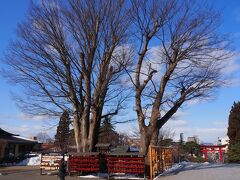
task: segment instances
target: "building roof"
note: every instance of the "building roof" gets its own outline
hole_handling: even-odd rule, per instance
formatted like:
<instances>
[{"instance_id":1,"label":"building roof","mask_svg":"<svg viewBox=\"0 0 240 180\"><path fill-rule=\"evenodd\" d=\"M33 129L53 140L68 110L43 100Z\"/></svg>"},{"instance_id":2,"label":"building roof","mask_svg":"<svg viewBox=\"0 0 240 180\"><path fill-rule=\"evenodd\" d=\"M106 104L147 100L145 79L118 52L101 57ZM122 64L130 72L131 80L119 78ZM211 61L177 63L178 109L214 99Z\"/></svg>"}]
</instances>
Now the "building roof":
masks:
<instances>
[{"instance_id":1,"label":"building roof","mask_svg":"<svg viewBox=\"0 0 240 180\"><path fill-rule=\"evenodd\" d=\"M9 142L17 143L22 144L33 144L37 143L37 141L28 139L26 138L20 137L19 135L10 133L0 128L0 139L3 139Z\"/></svg>"},{"instance_id":2,"label":"building roof","mask_svg":"<svg viewBox=\"0 0 240 180\"><path fill-rule=\"evenodd\" d=\"M17 136L7 136L9 137L5 136L7 137L0 137L0 139L3 139L9 142L23 144L34 144L39 142L36 141L28 140L16 137Z\"/></svg>"},{"instance_id":3,"label":"building roof","mask_svg":"<svg viewBox=\"0 0 240 180\"><path fill-rule=\"evenodd\" d=\"M10 136L14 136L12 135L16 136L20 136L19 135L10 133L6 131L1 128L0 129L0 138L3 137Z\"/></svg>"}]
</instances>

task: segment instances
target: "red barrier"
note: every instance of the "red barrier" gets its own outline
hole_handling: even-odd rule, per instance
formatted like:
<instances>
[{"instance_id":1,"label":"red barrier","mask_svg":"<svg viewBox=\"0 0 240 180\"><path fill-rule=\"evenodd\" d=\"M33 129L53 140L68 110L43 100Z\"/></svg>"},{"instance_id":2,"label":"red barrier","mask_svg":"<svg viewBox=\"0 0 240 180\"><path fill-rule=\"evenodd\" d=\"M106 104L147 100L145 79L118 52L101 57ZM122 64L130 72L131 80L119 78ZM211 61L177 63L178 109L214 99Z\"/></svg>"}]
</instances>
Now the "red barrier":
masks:
<instances>
[{"instance_id":1,"label":"red barrier","mask_svg":"<svg viewBox=\"0 0 240 180\"><path fill-rule=\"evenodd\" d=\"M79 154L69 155L68 164L68 171L71 176L71 173L91 172L99 172L99 153L86 153L84 154Z\"/></svg>"},{"instance_id":2,"label":"red barrier","mask_svg":"<svg viewBox=\"0 0 240 180\"><path fill-rule=\"evenodd\" d=\"M144 157L140 157L137 155L134 156L130 155L108 155L107 158L107 160L108 174L113 173L124 173L135 174L139 174L143 175L144 174L145 166L145 161Z\"/></svg>"}]
</instances>

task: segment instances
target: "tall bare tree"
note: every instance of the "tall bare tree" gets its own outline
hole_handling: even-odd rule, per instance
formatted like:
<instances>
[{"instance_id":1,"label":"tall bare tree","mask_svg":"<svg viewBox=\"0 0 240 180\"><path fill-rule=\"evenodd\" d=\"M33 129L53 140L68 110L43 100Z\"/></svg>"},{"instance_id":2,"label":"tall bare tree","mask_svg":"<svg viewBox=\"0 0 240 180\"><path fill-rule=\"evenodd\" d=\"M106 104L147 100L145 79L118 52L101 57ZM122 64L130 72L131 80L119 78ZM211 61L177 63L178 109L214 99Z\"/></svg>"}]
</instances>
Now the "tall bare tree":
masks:
<instances>
[{"instance_id":1,"label":"tall bare tree","mask_svg":"<svg viewBox=\"0 0 240 180\"><path fill-rule=\"evenodd\" d=\"M159 130L185 102L198 98L210 96L214 89L220 85L221 67L223 60L227 60L229 54L227 50L228 46L226 39L218 33L219 21L219 14L204 3L197 1L181 0L132 0L128 1L120 0L113 1L75 0L62 1L58 0L53 1L47 0L31 6L27 20L19 25L18 32L18 39L12 43L9 54L6 59L7 63L12 67L11 72L7 74L9 78L22 85L27 95L25 99L19 101L29 113L57 115L65 109L73 113L75 137L78 150L89 151L93 150L102 118L106 115L112 115L117 113L126 95L123 84L126 71L130 76L135 88L135 103L142 144L141 152L146 155L149 145L157 145ZM132 58L135 58L136 65L132 73L126 68L130 63Z\"/></svg>"},{"instance_id":2,"label":"tall bare tree","mask_svg":"<svg viewBox=\"0 0 240 180\"><path fill-rule=\"evenodd\" d=\"M136 39L136 46L139 47L137 58L136 66L133 73L129 73L136 90L135 99L136 110L141 137L141 152L146 155L149 145L157 145L159 130L177 111L185 102L198 98L209 97L215 88L221 85L221 70L223 60L227 60L229 55L227 39L218 33L219 21L219 13L205 3L198 1L191 1L185 0L181 1L173 0L132 0L132 15L135 27L134 27Z\"/></svg>"},{"instance_id":3,"label":"tall bare tree","mask_svg":"<svg viewBox=\"0 0 240 180\"><path fill-rule=\"evenodd\" d=\"M122 85L124 77L123 71L129 63L131 59L131 53L125 42L128 37L128 27L130 23L128 8L123 0L111 1L106 1L70 0L66 1L54 0L44 0L36 4L32 3L26 20L20 24L17 30L17 39L11 45L10 50L6 58L6 62L11 68L6 76L15 82L21 85L26 94L25 98L18 97L19 104L25 111L32 114L58 116L63 110L67 110L72 113L76 143L78 151L92 151L96 142L101 119L103 116L116 114L121 107L124 100L127 96Z\"/></svg>"}]
</instances>

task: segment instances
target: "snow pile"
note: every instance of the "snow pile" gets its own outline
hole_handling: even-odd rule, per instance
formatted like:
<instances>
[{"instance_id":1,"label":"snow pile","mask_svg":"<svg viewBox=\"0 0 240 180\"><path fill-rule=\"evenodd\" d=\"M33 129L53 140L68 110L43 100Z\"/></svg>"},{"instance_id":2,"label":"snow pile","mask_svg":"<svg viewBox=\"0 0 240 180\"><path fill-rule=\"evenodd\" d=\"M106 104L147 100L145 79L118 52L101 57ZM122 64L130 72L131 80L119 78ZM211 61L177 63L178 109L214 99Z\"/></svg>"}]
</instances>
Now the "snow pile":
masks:
<instances>
[{"instance_id":1,"label":"snow pile","mask_svg":"<svg viewBox=\"0 0 240 180\"><path fill-rule=\"evenodd\" d=\"M169 175L170 174L180 171L187 166L192 166L193 164L194 163L184 161L173 165L170 169L168 169L161 174L160 174L156 177L153 179L156 180L161 176Z\"/></svg>"},{"instance_id":2,"label":"snow pile","mask_svg":"<svg viewBox=\"0 0 240 180\"><path fill-rule=\"evenodd\" d=\"M106 173L99 173L97 174L85 175L79 176L77 177L83 178L87 178L85 179L90 178L94 178L92 179L97 178L95 179L103 178L107 178L108 176L108 174Z\"/></svg>"},{"instance_id":3,"label":"snow pile","mask_svg":"<svg viewBox=\"0 0 240 180\"><path fill-rule=\"evenodd\" d=\"M17 165L22 166L33 166L40 165L41 161L41 154L38 155L33 157L31 157L26 159L18 163Z\"/></svg>"},{"instance_id":4,"label":"snow pile","mask_svg":"<svg viewBox=\"0 0 240 180\"><path fill-rule=\"evenodd\" d=\"M79 176L77 177L84 178L94 178L99 179L99 177L94 175L87 175L83 176Z\"/></svg>"},{"instance_id":5,"label":"snow pile","mask_svg":"<svg viewBox=\"0 0 240 180\"><path fill-rule=\"evenodd\" d=\"M131 180L142 180L145 178L140 178L133 175L122 173L113 173L115 174L110 174L111 179L116 179ZM86 179L93 178L91 179L107 178L108 176L108 174L106 173L99 173L97 174L86 175L78 176L78 177Z\"/></svg>"},{"instance_id":6,"label":"snow pile","mask_svg":"<svg viewBox=\"0 0 240 180\"><path fill-rule=\"evenodd\" d=\"M133 175L127 175L123 176L117 176L112 178L114 179L118 179L131 180L144 180L145 178L134 177Z\"/></svg>"},{"instance_id":7,"label":"snow pile","mask_svg":"<svg viewBox=\"0 0 240 180\"><path fill-rule=\"evenodd\" d=\"M198 169L202 169L216 167L221 167L224 165L222 164L212 164L208 162L201 163L185 162L180 162L182 163L175 164L169 169L165 171L161 174L159 174L156 178L155 176L154 180L157 180L159 177L169 175L175 174L181 171L193 170Z\"/></svg>"}]
</instances>

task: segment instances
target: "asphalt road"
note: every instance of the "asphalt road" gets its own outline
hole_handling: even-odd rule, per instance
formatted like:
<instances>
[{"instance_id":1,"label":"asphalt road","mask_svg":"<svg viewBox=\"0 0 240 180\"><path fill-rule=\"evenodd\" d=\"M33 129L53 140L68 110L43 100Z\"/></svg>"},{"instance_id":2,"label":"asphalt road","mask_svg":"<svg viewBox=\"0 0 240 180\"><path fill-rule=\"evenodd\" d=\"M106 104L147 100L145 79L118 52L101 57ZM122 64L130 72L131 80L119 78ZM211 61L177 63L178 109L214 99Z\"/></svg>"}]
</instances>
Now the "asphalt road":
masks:
<instances>
[{"instance_id":1,"label":"asphalt road","mask_svg":"<svg viewBox=\"0 0 240 180\"><path fill-rule=\"evenodd\" d=\"M240 178L240 165L232 165L225 164L221 165L216 165L204 166L186 167L174 173L163 177L159 177L158 180L239 180Z\"/></svg>"}]
</instances>

